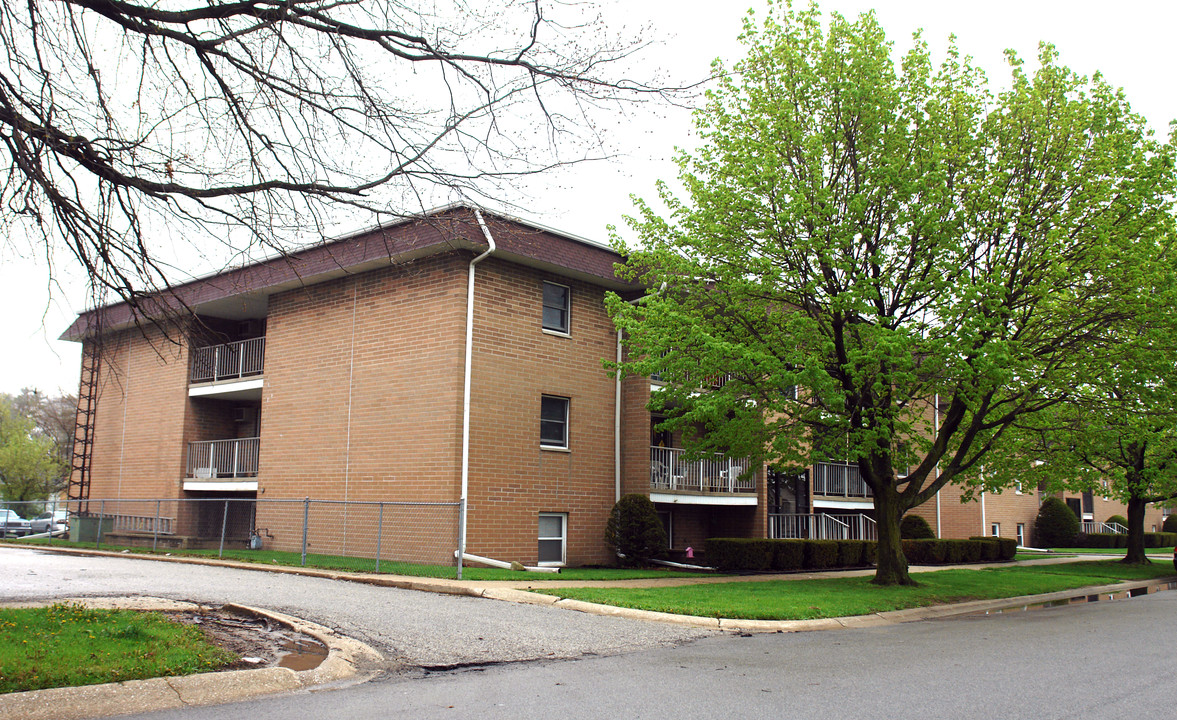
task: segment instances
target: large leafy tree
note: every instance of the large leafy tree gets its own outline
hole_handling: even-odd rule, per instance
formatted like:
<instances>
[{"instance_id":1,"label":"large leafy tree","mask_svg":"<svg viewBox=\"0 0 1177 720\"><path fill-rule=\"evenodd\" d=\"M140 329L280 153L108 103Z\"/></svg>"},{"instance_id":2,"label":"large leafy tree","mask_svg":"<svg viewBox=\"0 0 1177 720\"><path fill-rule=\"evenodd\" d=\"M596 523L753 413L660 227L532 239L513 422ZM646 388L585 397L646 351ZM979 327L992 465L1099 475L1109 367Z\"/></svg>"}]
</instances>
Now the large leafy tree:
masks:
<instances>
[{"instance_id":1,"label":"large leafy tree","mask_svg":"<svg viewBox=\"0 0 1177 720\"><path fill-rule=\"evenodd\" d=\"M50 493L59 488L63 475L64 464L58 453L53 439L41 432L33 418L21 413L9 396L0 394L0 499L11 501L29 501L46 499Z\"/></svg>"},{"instance_id":2,"label":"large leafy tree","mask_svg":"<svg viewBox=\"0 0 1177 720\"><path fill-rule=\"evenodd\" d=\"M702 149L679 156L680 179L690 197L683 201L662 185L667 218L642 201L630 225L640 241L631 247L616 241L630 257L624 272L650 289L643 302L610 301L611 312L626 338L630 358L621 371L661 375L669 384L652 398L696 450L718 449L764 459L777 467L802 466L825 457L851 460L873 492L879 539L876 584L911 584L898 533L901 514L933 497L946 483L965 480L1015 420L1065 399L1078 365L1133 308L1119 297L1118 283L1135 263L1134 239L1153 235L1167 222L1171 148L1156 143L1120 93L1099 78L1084 79L1058 64L1054 48L1044 45L1033 73L1010 54L1011 86L994 97L980 72L952 46L938 68L919 36L899 62L872 13L852 20L775 4L761 25L749 16L742 37L748 56L729 70L716 66L724 79L695 117Z\"/></svg>"},{"instance_id":3,"label":"large leafy tree","mask_svg":"<svg viewBox=\"0 0 1177 720\"><path fill-rule=\"evenodd\" d=\"M1154 238L1154 244L1143 252L1137 267L1141 274L1125 281L1125 294L1137 294L1133 317L1109 337L1109 344L1080 365L1068 401L1019 420L1002 448L988 463L981 486L1019 481L1039 484L1044 488L1089 491L1124 502L1128 509L1126 564L1146 563L1143 526L1148 505L1177 498L1177 313L1177 267L1167 238Z\"/></svg>"}]
</instances>

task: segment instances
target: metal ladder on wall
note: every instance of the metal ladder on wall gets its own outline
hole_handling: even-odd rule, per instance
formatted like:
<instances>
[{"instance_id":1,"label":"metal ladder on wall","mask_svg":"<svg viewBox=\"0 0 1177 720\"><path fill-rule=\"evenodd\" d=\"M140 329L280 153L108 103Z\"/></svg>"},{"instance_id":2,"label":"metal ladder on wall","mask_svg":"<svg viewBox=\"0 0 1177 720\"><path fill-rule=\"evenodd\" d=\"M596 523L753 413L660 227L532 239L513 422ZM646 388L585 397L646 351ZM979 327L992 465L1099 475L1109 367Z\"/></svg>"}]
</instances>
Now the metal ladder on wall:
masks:
<instances>
[{"instance_id":1,"label":"metal ladder on wall","mask_svg":"<svg viewBox=\"0 0 1177 720\"><path fill-rule=\"evenodd\" d=\"M76 408L74 439L72 457L72 470L66 496L69 501L88 501L90 493L91 468L98 395L98 379L100 359L97 338L85 342L82 356L78 403ZM84 508L79 505L78 512L84 512L89 508Z\"/></svg>"}]
</instances>

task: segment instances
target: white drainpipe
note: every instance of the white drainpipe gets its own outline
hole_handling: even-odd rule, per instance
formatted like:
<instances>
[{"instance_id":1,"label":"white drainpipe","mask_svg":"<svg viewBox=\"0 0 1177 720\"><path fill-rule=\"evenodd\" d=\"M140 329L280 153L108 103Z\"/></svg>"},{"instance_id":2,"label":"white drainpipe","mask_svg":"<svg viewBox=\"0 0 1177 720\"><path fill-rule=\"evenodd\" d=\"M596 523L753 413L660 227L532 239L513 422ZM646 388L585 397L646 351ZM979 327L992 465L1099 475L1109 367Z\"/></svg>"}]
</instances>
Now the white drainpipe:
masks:
<instances>
[{"instance_id":1,"label":"white drainpipe","mask_svg":"<svg viewBox=\"0 0 1177 720\"><path fill-rule=\"evenodd\" d=\"M621 498L621 467L622 463L621 456L621 431L622 411L621 407L622 395L622 384L620 370L616 372L615 391L615 426L614 430L615 440L614 444L615 456L615 502L619 502ZM619 367L622 359L622 331L619 327L617 332L616 361Z\"/></svg>"},{"instance_id":2,"label":"white drainpipe","mask_svg":"<svg viewBox=\"0 0 1177 720\"><path fill-rule=\"evenodd\" d=\"M472 346L474 311L474 293L475 265L496 250L496 244L479 210L475 208L474 212L489 246L487 250L470 261L468 275L464 373L463 416L460 500L464 510L460 519L459 533L461 540L459 552L465 555L467 519L469 514L468 499L470 415L472 360Z\"/></svg>"},{"instance_id":3,"label":"white drainpipe","mask_svg":"<svg viewBox=\"0 0 1177 720\"><path fill-rule=\"evenodd\" d=\"M940 490L937 490L936 497L936 517L937 527L936 532L937 538L942 538L941 517L941 503ZM938 440L939 424L939 407L938 392L934 396L934 441ZM937 463L935 470L935 476L938 481L940 476L939 463Z\"/></svg>"}]
</instances>

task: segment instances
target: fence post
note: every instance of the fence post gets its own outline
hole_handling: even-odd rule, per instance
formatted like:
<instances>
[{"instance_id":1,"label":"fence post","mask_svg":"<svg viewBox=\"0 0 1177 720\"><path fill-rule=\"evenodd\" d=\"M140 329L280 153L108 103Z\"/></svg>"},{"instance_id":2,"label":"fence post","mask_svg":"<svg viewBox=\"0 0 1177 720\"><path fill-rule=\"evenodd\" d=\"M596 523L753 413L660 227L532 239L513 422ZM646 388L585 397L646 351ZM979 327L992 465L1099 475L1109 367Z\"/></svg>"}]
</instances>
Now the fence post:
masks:
<instances>
[{"instance_id":1,"label":"fence post","mask_svg":"<svg viewBox=\"0 0 1177 720\"><path fill-rule=\"evenodd\" d=\"M379 505L376 554L376 561L375 572L380 573L380 560L383 520L384 502L380 502Z\"/></svg>"},{"instance_id":2,"label":"fence post","mask_svg":"<svg viewBox=\"0 0 1177 720\"><path fill-rule=\"evenodd\" d=\"M98 521L98 528L96 538L96 549L100 549L102 536L102 527L105 515L104 509L105 505L105 499L100 502L100 509Z\"/></svg>"},{"instance_id":3,"label":"fence post","mask_svg":"<svg viewBox=\"0 0 1177 720\"><path fill-rule=\"evenodd\" d=\"M463 572L463 555L465 546L466 512L467 498L461 498L459 502L459 532L457 556L457 579L461 581Z\"/></svg>"},{"instance_id":4,"label":"fence post","mask_svg":"<svg viewBox=\"0 0 1177 720\"><path fill-rule=\"evenodd\" d=\"M309 519L309 508L310 500L307 496L304 500L304 510L303 527L302 546L301 565L305 567L306 563L307 549L307 538Z\"/></svg>"},{"instance_id":5,"label":"fence post","mask_svg":"<svg viewBox=\"0 0 1177 720\"><path fill-rule=\"evenodd\" d=\"M224 502L224 506L222 522L222 527L220 537L220 545L218 555L218 559L222 558L227 521L227 517L229 502L226 498Z\"/></svg>"},{"instance_id":6,"label":"fence post","mask_svg":"<svg viewBox=\"0 0 1177 720\"><path fill-rule=\"evenodd\" d=\"M156 503L156 507L155 518L153 528L153 553L157 548L157 543L159 530L160 506L161 501L157 498Z\"/></svg>"}]
</instances>

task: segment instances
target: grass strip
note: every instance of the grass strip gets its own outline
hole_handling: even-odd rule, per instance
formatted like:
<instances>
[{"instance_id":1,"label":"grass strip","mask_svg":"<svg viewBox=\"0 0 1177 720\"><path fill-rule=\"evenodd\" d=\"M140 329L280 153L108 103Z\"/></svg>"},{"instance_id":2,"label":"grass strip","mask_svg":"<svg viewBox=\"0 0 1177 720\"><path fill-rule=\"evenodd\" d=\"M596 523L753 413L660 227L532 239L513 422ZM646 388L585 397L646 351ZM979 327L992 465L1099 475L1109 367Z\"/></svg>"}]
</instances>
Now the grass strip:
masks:
<instances>
[{"instance_id":1,"label":"grass strip","mask_svg":"<svg viewBox=\"0 0 1177 720\"><path fill-rule=\"evenodd\" d=\"M1115 555L1122 556L1126 554L1126 548L1105 548L1101 549L1093 548L1053 548L1052 553L1073 554L1086 554ZM1163 555L1168 556L1172 556L1174 552L1174 547L1168 547L1166 548L1145 548L1145 554L1158 556Z\"/></svg>"},{"instance_id":2,"label":"grass strip","mask_svg":"<svg viewBox=\"0 0 1177 720\"><path fill-rule=\"evenodd\" d=\"M919 586L880 587L870 584L870 577L848 577L811 580L751 581L654 588L568 588L536 589L532 592L621 607L695 616L741 619L790 620L841 617L949 603L1030 595L1118 582L1171 576L1175 573L1171 562L1154 562L1147 566L1127 566L1111 560L1047 565L981 569L956 569L915 574Z\"/></svg>"},{"instance_id":3,"label":"grass strip","mask_svg":"<svg viewBox=\"0 0 1177 720\"><path fill-rule=\"evenodd\" d=\"M562 568L560 573L526 572L473 566L465 566L463 570L463 580L518 580L532 582L557 581L647 579L698 577L701 573L668 569L637 569L594 567ZM95 542L76 542L40 538L9 543L15 545L27 545L32 544L64 548L98 549L115 552L125 551L137 554L218 558L218 549L161 549L153 551L149 548L103 544L99 548ZM223 559L250 563L296 567L303 566L301 553L270 550L225 549ZM375 559L336 555L307 553L305 567L320 569L372 573L377 572ZM456 579L456 567L381 560L379 567L379 574L387 574L450 579Z\"/></svg>"},{"instance_id":4,"label":"grass strip","mask_svg":"<svg viewBox=\"0 0 1177 720\"><path fill-rule=\"evenodd\" d=\"M236 655L208 643L199 628L172 622L160 614L125 610L90 609L78 604L63 603L42 608L0 609L0 693L85 685L167 676L185 675L216 670L236 660Z\"/></svg>"}]
</instances>

